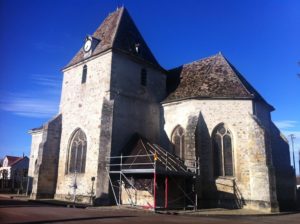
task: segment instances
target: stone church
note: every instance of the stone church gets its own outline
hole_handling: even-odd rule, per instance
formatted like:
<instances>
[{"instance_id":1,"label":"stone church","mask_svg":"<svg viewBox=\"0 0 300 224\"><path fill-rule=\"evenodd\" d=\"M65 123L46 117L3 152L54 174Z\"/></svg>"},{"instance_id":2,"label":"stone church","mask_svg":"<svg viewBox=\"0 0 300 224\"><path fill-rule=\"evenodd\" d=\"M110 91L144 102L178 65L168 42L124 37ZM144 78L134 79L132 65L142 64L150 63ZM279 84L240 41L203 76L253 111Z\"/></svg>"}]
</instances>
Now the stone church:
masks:
<instances>
[{"instance_id":1,"label":"stone church","mask_svg":"<svg viewBox=\"0 0 300 224\"><path fill-rule=\"evenodd\" d=\"M29 175L31 179L31 198L53 198L72 201L75 189L78 202L91 204L91 197L94 204L126 204L123 196L127 185L118 181L111 171L121 174L116 167L112 170L113 159L125 155L138 157L139 153L138 146L143 145L145 153L152 152L155 163L163 160L161 155L165 155L174 163L153 179L143 166L137 175L132 168L130 178L137 183L139 178L145 180L143 184L152 199L148 203L149 207L172 207L172 200L181 197L181 207L187 207L189 198L198 208L219 207L243 207L271 212L292 207L295 200L295 173L290 163L288 142L271 120L271 113L274 109L221 53L192 62L170 70L165 70L157 61L138 30L126 9L123 7L110 14L93 34L86 37L83 45L74 57L63 69L63 80L60 105L58 115L40 127L28 131L32 136ZM170 178L168 188L162 183L166 177ZM168 198L159 193L171 189ZM186 168L195 164L196 172ZM183 192L174 190L182 182L186 183L178 187ZM122 187L117 190L114 186L119 183ZM160 206L162 197L166 201ZM177 170L184 169L185 173ZM190 195L189 190L195 194Z\"/></svg>"}]
</instances>

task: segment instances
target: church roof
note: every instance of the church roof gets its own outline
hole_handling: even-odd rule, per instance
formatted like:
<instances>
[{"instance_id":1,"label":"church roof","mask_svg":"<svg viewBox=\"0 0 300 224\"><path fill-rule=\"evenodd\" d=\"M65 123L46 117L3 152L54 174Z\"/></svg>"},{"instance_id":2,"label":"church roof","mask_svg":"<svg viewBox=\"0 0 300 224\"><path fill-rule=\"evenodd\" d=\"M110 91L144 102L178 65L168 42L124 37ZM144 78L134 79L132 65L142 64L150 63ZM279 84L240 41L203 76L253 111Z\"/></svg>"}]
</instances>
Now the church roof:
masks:
<instances>
[{"instance_id":1,"label":"church roof","mask_svg":"<svg viewBox=\"0 0 300 224\"><path fill-rule=\"evenodd\" d=\"M220 53L188 64L185 64L169 71L167 82L167 86L169 94L163 102L163 103L193 98L218 98L241 99L254 99L261 100L271 107L273 109L253 87L246 80L228 60Z\"/></svg>"},{"instance_id":2,"label":"church roof","mask_svg":"<svg viewBox=\"0 0 300 224\"><path fill-rule=\"evenodd\" d=\"M130 16L126 9L123 7L118 9L114 12L108 15L106 18L93 34L92 37L100 41L95 48L92 53L90 57L94 56L103 52L109 49L114 49L119 50L130 55L137 57L150 63L156 66L160 67L158 63L143 38ZM69 63L64 67L66 68L76 64L84 60L84 50L81 48ZM137 53L136 49L137 45L139 49Z\"/></svg>"}]
</instances>

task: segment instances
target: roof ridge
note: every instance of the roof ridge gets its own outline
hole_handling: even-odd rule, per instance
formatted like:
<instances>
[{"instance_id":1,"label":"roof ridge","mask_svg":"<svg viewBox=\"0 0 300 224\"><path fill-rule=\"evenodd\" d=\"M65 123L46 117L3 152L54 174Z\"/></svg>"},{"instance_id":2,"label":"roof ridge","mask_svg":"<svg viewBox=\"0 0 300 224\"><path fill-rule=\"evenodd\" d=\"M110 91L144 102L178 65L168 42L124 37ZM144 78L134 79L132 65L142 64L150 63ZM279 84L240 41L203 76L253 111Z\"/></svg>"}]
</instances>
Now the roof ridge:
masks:
<instances>
[{"instance_id":1,"label":"roof ridge","mask_svg":"<svg viewBox=\"0 0 300 224\"><path fill-rule=\"evenodd\" d=\"M248 94L252 95L253 97L253 94L249 91L241 80L239 76L232 67L231 65L226 58L220 51L217 55L217 57L220 57L225 64L230 68L237 78L238 82L241 84Z\"/></svg>"},{"instance_id":2,"label":"roof ridge","mask_svg":"<svg viewBox=\"0 0 300 224\"><path fill-rule=\"evenodd\" d=\"M120 27L120 22L122 17L123 17L125 9L126 10L124 6L123 6L119 9L118 7L117 11L120 10L121 12L119 14L118 20L116 26L115 31L112 38L112 45L111 47L113 48L115 44L115 40L117 35L117 33Z\"/></svg>"},{"instance_id":3,"label":"roof ridge","mask_svg":"<svg viewBox=\"0 0 300 224\"><path fill-rule=\"evenodd\" d=\"M16 164L25 158L26 157L19 157L19 158L12 162L10 165L11 166Z\"/></svg>"},{"instance_id":4,"label":"roof ridge","mask_svg":"<svg viewBox=\"0 0 300 224\"><path fill-rule=\"evenodd\" d=\"M123 53L129 54L131 56L136 57L145 61L159 68L161 68L153 53L147 43L138 27L128 11L124 6L118 21L116 32L114 37L113 42L112 48L119 51ZM138 47L138 51L137 48L135 48Z\"/></svg>"},{"instance_id":5,"label":"roof ridge","mask_svg":"<svg viewBox=\"0 0 300 224\"><path fill-rule=\"evenodd\" d=\"M238 81L243 87L246 91L248 93L255 98L257 98L256 97L260 99L264 102L271 107L272 110L274 110L273 106L268 103L261 95L246 79L227 59L221 52L219 52L218 57L220 57L229 67L235 75L236 76Z\"/></svg>"},{"instance_id":6,"label":"roof ridge","mask_svg":"<svg viewBox=\"0 0 300 224\"><path fill-rule=\"evenodd\" d=\"M219 53L217 54L212 56L205 59L214 58L214 60L210 62L208 68L206 72L209 74L211 71L213 67L214 66L215 66L217 62L216 59L219 55Z\"/></svg>"},{"instance_id":7,"label":"roof ridge","mask_svg":"<svg viewBox=\"0 0 300 224\"><path fill-rule=\"evenodd\" d=\"M19 156L14 156L6 155L6 157L9 157L20 158Z\"/></svg>"},{"instance_id":8,"label":"roof ridge","mask_svg":"<svg viewBox=\"0 0 300 224\"><path fill-rule=\"evenodd\" d=\"M173 68L166 70L169 71L180 68L181 67L182 67L193 64L193 63L197 63L207 59L215 57L219 55L220 53L222 56L221 52L216 53L218 54L213 54L213 55L202 58L199 59L191 62L182 64Z\"/></svg>"},{"instance_id":9,"label":"roof ridge","mask_svg":"<svg viewBox=\"0 0 300 224\"><path fill-rule=\"evenodd\" d=\"M118 50L123 53L136 57L143 60L148 63L161 69L162 68L159 64L151 50L147 44L144 38L134 21L125 7L120 7L115 11L111 13L103 20L101 24L91 36L96 39L100 40L95 46L90 55L86 55L82 47L80 49L72 59L63 69L63 70L68 68L90 58L91 58L108 50ZM142 44L137 48L136 44Z\"/></svg>"},{"instance_id":10,"label":"roof ridge","mask_svg":"<svg viewBox=\"0 0 300 224\"><path fill-rule=\"evenodd\" d=\"M105 25L105 21L109 19L110 17L119 12L122 8L118 8L118 9L112 12L108 13L108 14L100 24L93 33L92 36L97 39L95 36L95 34L100 28L104 28L103 27L101 27Z\"/></svg>"},{"instance_id":11,"label":"roof ridge","mask_svg":"<svg viewBox=\"0 0 300 224\"><path fill-rule=\"evenodd\" d=\"M256 99L265 103L271 107L255 89L226 58L220 51L218 53L178 67L169 71L168 95L163 102L198 97L203 98L220 98L237 99L235 98L244 99ZM191 78L190 74L193 74ZM178 77L184 77L181 79Z\"/></svg>"}]
</instances>

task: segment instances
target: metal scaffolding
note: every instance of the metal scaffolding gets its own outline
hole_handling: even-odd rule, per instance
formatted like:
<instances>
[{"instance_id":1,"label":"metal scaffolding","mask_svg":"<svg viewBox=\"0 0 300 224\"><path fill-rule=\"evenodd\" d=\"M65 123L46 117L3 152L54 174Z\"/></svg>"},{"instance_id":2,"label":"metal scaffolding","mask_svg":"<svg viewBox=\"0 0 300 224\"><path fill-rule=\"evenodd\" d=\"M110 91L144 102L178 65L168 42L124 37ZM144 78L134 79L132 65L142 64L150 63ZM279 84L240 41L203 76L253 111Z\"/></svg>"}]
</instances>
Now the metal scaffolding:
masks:
<instances>
[{"instance_id":1,"label":"metal scaffolding","mask_svg":"<svg viewBox=\"0 0 300 224\"><path fill-rule=\"evenodd\" d=\"M170 153L158 145L149 143L145 140L140 139L139 144L135 151L129 155L111 156L106 158L107 163L106 168L109 178L110 185L113 193L116 205L120 206L122 203L122 190L125 190L130 201L131 206L140 206L133 199L134 197L137 201L136 197L138 189L134 185L129 176L133 177L135 175L148 175L151 179L151 186L147 186L148 192L149 190L153 198L153 203L148 201L143 207L154 210L159 209L169 209L169 203L171 202L169 198L170 181L174 184L178 185L177 188L181 191L181 195L179 199L184 200L183 208L186 208L186 199L191 203L193 208L197 209L197 193L195 189L195 180L199 173L199 160L187 160L183 161L175 155ZM158 195L157 187L158 181L158 177L164 177L164 206L157 206ZM186 192L185 182L185 178L189 178L193 180L193 195ZM184 180L184 186L180 186L175 179L175 177L182 177ZM124 188L125 184L130 186L130 190Z\"/></svg>"}]
</instances>

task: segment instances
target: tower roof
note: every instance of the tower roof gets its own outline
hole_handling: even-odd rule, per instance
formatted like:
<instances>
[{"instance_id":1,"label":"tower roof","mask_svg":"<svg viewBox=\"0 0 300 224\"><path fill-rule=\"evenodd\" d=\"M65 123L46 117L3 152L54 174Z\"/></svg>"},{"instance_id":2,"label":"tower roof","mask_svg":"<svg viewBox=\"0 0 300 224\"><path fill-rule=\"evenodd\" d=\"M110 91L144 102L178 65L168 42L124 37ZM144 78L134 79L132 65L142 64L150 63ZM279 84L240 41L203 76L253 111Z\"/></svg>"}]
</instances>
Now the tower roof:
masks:
<instances>
[{"instance_id":1,"label":"tower roof","mask_svg":"<svg viewBox=\"0 0 300 224\"><path fill-rule=\"evenodd\" d=\"M191 98L220 98L237 99L235 98L244 99L255 99L263 101L273 109L273 107L266 102L260 94L256 91L227 59L220 53L188 64L185 64L169 71L168 78L168 90L169 94L163 102L168 102L181 100Z\"/></svg>"},{"instance_id":2,"label":"tower roof","mask_svg":"<svg viewBox=\"0 0 300 224\"><path fill-rule=\"evenodd\" d=\"M130 16L126 9L123 7L118 9L114 12L108 15L106 18L93 34L92 37L100 41L95 48L90 56L91 57L101 53L109 49L115 49L127 54L132 55L148 62L154 65L160 67L158 63L143 38ZM70 62L65 66L65 68L69 67L78 63L84 60L84 51L81 47L80 49ZM136 47L139 47L137 52Z\"/></svg>"}]
</instances>

